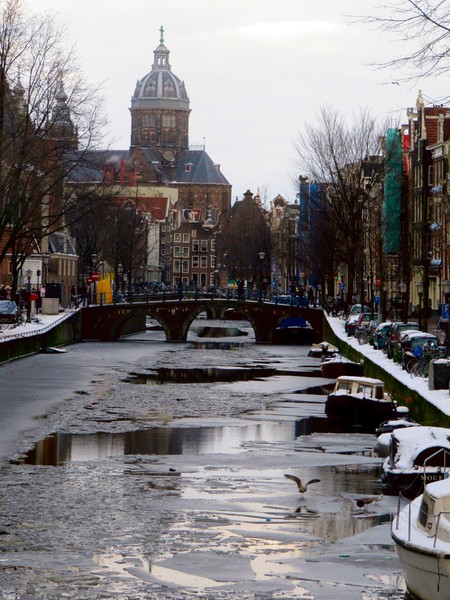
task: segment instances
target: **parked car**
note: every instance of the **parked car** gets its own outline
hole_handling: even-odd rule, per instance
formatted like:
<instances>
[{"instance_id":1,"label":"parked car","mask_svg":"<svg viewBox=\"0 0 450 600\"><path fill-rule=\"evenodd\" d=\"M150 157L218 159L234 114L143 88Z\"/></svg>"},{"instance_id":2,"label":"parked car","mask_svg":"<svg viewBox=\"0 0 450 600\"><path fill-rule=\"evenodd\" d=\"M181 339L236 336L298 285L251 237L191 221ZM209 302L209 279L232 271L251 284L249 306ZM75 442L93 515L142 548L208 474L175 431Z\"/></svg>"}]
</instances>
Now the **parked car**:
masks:
<instances>
[{"instance_id":1,"label":"parked car","mask_svg":"<svg viewBox=\"0 0 450 600\"><path fill-rule=\"evenodd\" d=\"M16 323L18 319L19 315L19 310L16 302L8 300L0 300L0 323Z\"/></svg>"},{"instance_id":2,"label":"parked car","mask_svg":"<svg viewBox=\"0 0 450 600\"><path fill-rule=\"evenodd\" d=\"M409 330L419 330L419 326L417 322L392 322L388 329L386 336L385 347L386 353L388 358L394 358L394 345L399 336L402 331Z\"/></svg>"},{"instance_id":3,"label":"parked car","mask_svg":"<svg viewBox=\"0 0 450 600\"><path fill-rule=\"evenodd\" d=\"M376 349L382 349L384 348L388 330L391 324L391 321L387 321L385 322L379 323L373 335L373 347Z\"/></svg>"},{"instance_id":4,"label":"parked car","mask_svg":"<svg viewBox=\"0 0 450 600\"><path fill-rule=\"evenodd\" d=\"M375 314L372 319L372 315L370 313L361 313L353 333L354 337L358 339L361 334L366 334L369 330L372 332L374 331L378 323L378 314Z\"/></svg>"},{"instance_id":5,"label":"parked car","mask_svg":"<svg viewBox=\"0 0 450 600\"><path fill-rule=\"evenodd\" d=\"M362 305L358 304L351 307L350 313L344 325L344 329L348 336L354 335L356 327L359 324L365 323L368 324L371 319L371 309L365 306L363 311L361 310L361 306Z\"/></svg>"}]
</instances>

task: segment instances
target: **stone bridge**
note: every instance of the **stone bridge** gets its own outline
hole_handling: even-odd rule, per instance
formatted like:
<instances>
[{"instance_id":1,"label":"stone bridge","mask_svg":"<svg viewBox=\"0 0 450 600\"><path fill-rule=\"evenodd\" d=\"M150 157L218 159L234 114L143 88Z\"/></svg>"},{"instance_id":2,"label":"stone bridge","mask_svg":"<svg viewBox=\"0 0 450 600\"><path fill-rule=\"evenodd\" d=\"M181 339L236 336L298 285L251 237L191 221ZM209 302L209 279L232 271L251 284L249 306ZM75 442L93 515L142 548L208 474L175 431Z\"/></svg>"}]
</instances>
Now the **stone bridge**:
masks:
<instances>
[{"instance_id":1,"label":"stone bridge","mask_svg":"<svg viewBox=\"0 0 450 600\"><path fill-rule=\"evenodd\" d=\"M208 319L225 319L225 311L230 308L240 313L242 317L250 322L254 330L256 343L273 343L276 327L286 319L299 317L309 322L313 329L313 339L316 343L322 340L324 312L319 308L309 308L255 301L241 301L230 299L206 299L167 300L93 306L82 309L82 338L109 341L116 339L123 335L145 330L145 320L148 316L158 321L165 333L167 342L185 342L192 322L201 313L206 312Z\"/></svg>"}]
</instances>

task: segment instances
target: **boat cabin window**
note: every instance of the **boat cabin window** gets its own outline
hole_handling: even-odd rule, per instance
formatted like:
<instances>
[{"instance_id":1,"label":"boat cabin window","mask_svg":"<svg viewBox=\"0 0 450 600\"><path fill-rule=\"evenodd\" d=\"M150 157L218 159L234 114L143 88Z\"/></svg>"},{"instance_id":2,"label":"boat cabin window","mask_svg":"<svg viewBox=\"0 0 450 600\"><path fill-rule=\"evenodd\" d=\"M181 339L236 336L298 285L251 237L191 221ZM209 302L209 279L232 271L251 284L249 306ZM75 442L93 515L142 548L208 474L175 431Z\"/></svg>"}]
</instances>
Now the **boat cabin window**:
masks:
<instances>
[{"instance_id":1,"label":"boat cabin window","mask_svg":"<svg viewBox=\"0 0 450 600\"><path fill-rule=\"evenodd\" d=\"M358 392L356 393L362 394L366 397L372 397L372 393L373 387L368 385L360 384L359 384L356 391Z\"/></svg>"},{"instance_id":2,"label":"boat cabin window","mask_svg":"<svg viewBox=\"0 0 450 600\"><path fill-rule=\"evenodd\" d=\"M418 520L421 526L425 528L426 528L427 522L427 518L429 510L429 508L424 494L422 500L419 511Z\"/></svg>"}]
</instances>

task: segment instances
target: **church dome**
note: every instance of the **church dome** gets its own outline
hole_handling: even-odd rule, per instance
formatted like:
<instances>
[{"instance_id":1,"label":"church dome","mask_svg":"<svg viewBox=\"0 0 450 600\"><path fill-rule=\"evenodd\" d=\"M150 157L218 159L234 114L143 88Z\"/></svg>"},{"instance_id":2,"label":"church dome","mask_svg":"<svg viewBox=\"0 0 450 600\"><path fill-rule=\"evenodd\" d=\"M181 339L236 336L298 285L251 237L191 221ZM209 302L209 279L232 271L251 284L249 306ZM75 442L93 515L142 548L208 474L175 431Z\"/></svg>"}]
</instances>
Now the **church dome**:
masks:
<instances>
[{"instance_id":1,"label":"church dome","mask_svg":"<svg viewBox=\"0 0 450 600\"><path fill-rule=\"evenodd\" d=\"M161 27L161 37L159 46L154 50L154 61L151 72L145 75L142 79L138 80L131 101L131 109L145 109L166 108L189 111L189 100L184 83L171 70L169 59L170 52L164 44L163 31Z\"/></svg>"}]
</instances>

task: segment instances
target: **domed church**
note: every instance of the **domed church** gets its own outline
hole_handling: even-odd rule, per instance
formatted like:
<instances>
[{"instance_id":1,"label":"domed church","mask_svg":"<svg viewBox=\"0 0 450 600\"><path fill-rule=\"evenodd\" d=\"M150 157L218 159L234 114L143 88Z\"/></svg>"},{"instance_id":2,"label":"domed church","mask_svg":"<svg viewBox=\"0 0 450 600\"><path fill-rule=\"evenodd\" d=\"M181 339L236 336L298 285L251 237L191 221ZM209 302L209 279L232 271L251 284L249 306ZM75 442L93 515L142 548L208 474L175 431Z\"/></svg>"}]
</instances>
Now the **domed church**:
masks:
<instances>
[{"instance_id":1,"label":"domed church","mask_svg":"<svg viewBox=\"0 0 450 600\"><path fill-rule=\"evenodd\" d=\"M160 42L154 53L154 59L151 71L138 80L131 101L131 136L130 153L126 161L132 184L134 176L142 181L170 185L179 189L179 210L189 209L200 210L203 220L212 219L215 223L220 213L231 208L231 186L220 170L220 165L213 162L204 149L189 149L189 124L190 106L185 84L172 72L169 60L169 51L164 43L164 29L160 28Z\"/></svg>"},{"instance_id":2,"label":"domed church","mask_svg":"<svg viewBox=\"0 0 450 600\"><path fill-rule=\"evenodd\" d=\"M169 51L164 42L164 31L161 26L159 44L154 51L154 58L150 72L137 81L131 100L131 138L129 150L100 151L89 166L89 180L105 183L117 189L116 201L128 205L132 204L144 214L147 222L160 227L158 242L153 228L154 241L147 248L146 282L161 279L164 283L203 286L213 285L217 279L216 258L216 239L221 215L231 209L231 186L220 170L220 165L212 161L204 148L189 149L189 125L190 103L184 82L172 72L169 60ZM86 169L78 174L72 173L73 182L86 180Z\"/></svg>"}]
</instances>

